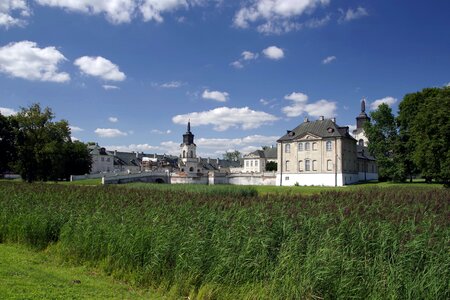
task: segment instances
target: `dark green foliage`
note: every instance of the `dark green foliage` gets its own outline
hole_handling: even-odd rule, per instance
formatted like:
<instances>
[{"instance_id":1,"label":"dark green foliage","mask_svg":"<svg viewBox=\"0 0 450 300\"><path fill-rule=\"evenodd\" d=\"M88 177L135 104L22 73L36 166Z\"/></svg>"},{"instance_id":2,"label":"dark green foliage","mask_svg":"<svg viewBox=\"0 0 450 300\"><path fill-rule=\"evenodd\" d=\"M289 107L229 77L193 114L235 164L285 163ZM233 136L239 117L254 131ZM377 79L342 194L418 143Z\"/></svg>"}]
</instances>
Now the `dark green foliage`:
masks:
<instances>
[{"instance_id":1,"label":"dark green foliage","mask_svg":"<svg viewBox=\"0 0 450 300\"><path fill-rule=\"evenodd\" d=\"M17 152L17 156L14 162L14 169L21 175L23 179L29 182L37 180L53 180L68 179L71 174L84 174L90 171L91 163L91 159L86 145L79 142L72 142L68 122L64 120L53 122L54 116L52 112L48 107L42 110L39 104L34 104L27 108L22 108L21 112L12 118L15 126L14 131L15 145Z\"/></svg>"},{"instance_id":2,"label":"dark green foliage","mask_svg":"<svg viewBox=\"0 0 450 300\"><path fill-rule=\"evenodd\" d=\"M277 162L271 161L269 162L267 162L266 165L266 171L277 171Z\"/></svg>"},{"instance_id":3,"label":"dark green foliage","mask_svg":"<svg viewBox=\"0 0 450 300\"><path fill-rule=\"evenodd\" d=\"M423 177L428 178L434 178L440 181L448 182L450 178L450 88L449 90L449 97L444 97L438 96L434 98L427 98L426 102L421 105L414 120L411 125L412 132L411 136L415 144L415 150L413 154L413 161L420 169Z\"/></svg>"},{"instance_id":4,"label":"dark green foliage","mask_svg":"<svg viewBox=\"0 0 450 300\"><path fill-rule=\"evenodd\" d=\"M365 122L364 127L365 133L369 140L368 148L371 154L375 156L377 160L379 179L381 181L387 180L402 181L405 177L405 171L402 164L400 163L401 151L401 144L398 135L396 121L391 109L387 104L381 104L377 109L371 112L372 122Z\"/></svg>"},{"instance_id":5,"label":"dark green foliage","mask_svg":"<svg viewBox=\"0 0 450 300\"><path fill-rule=\"evenodd\" d=\"M427 88L422 91L405 95L399 106L399 113L397 119L400 138L402 145L402 153L401 160L404 166L405 171L410 178L414 175L419 173L423 170L415 163L418 160L414 158L416 151L417 144L422 144L424 131L430 131L429 127L437 126L430 120L424 119L424 114L431 113L436 113L442 115L443 113L447 114L447 119L446 118L436 120L440 126L448 126L448 122L450 94L450 87L444 88ZM434 111L427 111L426 107L430 105L428 102L437 98L441 99L441 103L433 107ZM432 138L441 139L433 135ZM443 122L447 120L447 125ZM418 117L422 123L419 123ZM446 159L444 154L443 160ZM429 140L428 136L426 139Z\"/></svg>"},{"instance_id":6,"label":"dark green foliage","mask_svg":"<svg viewBox=\"0 0 450 300\"><path fill-rule=\"evenodd\" d=\"M12 118L3 116L0 112L0 176L5 172L11 170L11 163L15 160L16 154L16 149L14 143L13 122Z\"/></svg>"},{"instance_id":7,"label":"dark green foliage","mask_svg":"<svg viewBox=\"0 0 450 300\"><path fill-rule=\"evenodd\" d=\"M155 185L155 189L132 189L120 187L81 187L41 184L0 183L0 242L22 242L42 249L49 243L57 243L55 249L63 259L100 266L109 273L139 285L156 287L166 292L171 299L264 299L449 299L448 279L450 275L450 259L449 255L450 223L449 219L450 191L442 189L387 188L329 192L307 197L285 195L258 197L246 195L232 195L225 189L214 196L200 192L163 189Z\"/></svg>"}]
</instances>

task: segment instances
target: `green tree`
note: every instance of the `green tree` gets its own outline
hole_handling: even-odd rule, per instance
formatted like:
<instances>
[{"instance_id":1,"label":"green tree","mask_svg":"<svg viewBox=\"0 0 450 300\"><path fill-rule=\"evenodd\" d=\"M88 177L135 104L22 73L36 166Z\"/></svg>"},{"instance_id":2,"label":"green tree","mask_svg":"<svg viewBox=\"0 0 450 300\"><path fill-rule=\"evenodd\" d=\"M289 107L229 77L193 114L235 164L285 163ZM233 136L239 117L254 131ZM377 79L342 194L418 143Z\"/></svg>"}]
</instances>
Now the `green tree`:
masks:
<instances>
[{"instance_id":1,"label":"green tree","mask_svg":"<svg viewBox=\"0 0 450 300\"><path fill-rule=\"evenodd\" d=\"M27 108L22 108L20 112L14 117L16 124L16 136L17 158L15 165L16 171L21 175L23 179L29 182L37 180L54 180L67 179L72 174L83 174L89 172L91 164L91 159L86 145L79 142L72 142L70 136L70 129L67 121L63 120L57 122L53 122L54 116L50 108L46 108L42 110L39 104L34 104Z\"/></svg>"},{"instance_id":2,"label":"green tree","mask_svg":"<svg viewBox=\"0 0 450 300\"><path fill-rule=\"evenodd\" d=\"M15 159L16 155L16 150L14 142L15 139L13 127L13 122L12 118L4 116L0 114L0 177L4 172L12 170L10 169Z\"/></svg>"},{"instance_id":3,"label":"green tree","mask_svg":"<svg viewBox=\"0 0 450 300\"><path fill-rule=\"evenodd\" d=\"M450 176L450 88L447 88L447 93L440 93L435 97L430 97L426 99L419 109L414 119L411 123L411 137L415 145L413 156L413 161L419 168L423 177L430 181L434 178L441 181L448 183Z\"/></svg>"},{"instance_id":4,"label":"green tree","mask_svg":"<svg viewBox=\"0 0 450 300\"><path fill-rule=\"evenodd\" d=\"M377 160L379 177L380 181L389 180L401 181L405 179L405 171L399 157L401 155L400 144L395 118L390 107L385 104L381 104L378 109L370 113L373 122L366 122L364 126L365 133L368 138L369 142L368 148L370 153L375 156Z\"/></svg>"},{"instance_id":5,"label":"green tree","mask_svg":"<svg viewBox=\"0 0 450 300\"><path fill-rule=\"evenodd\" d=\"M223 154L223 158L226 160L234 161L238 161L242 156L241 152L237 151L239 150L234 150L236 151L227 152Z\"/></svg>"},{"instance_id":6,"label":"green tree","mask_svg":"<svg viewBox=\"0 0 450 300\"><path fill-rule=\"evenodd\" d=\"M402 154L400 158L406 173L412 182L412 177L420 172L420 170L414 161L415 161L413 157L416 149L416 140L412 136L414 132L412 128L415 119L422 106L427 102L427 99L441 96L445 98L450 96L450 88L443 89L437 88L424 88L422 91L405 95L399 106L399 113L397 118L397 122L399 131L399 138L401 142L400 150Z\"/></svg>"}]
</instances>

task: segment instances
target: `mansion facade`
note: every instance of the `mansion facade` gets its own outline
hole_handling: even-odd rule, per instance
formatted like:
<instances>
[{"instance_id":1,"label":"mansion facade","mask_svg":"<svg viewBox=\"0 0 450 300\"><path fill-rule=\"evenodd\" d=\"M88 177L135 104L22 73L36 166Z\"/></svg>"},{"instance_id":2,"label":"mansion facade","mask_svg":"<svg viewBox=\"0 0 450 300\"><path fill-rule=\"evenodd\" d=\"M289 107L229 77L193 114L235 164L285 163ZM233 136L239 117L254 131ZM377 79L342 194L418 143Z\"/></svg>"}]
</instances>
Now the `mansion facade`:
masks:
<instances>
[{"instance_id":1,"label":"mansion facade","mask_svg":"<svg viewBox=\"0 0 450 300\"><path fill-rule=\"evenodd\" d=\"M303 185L326 186L341 186L369 180L378 180L377 168L375 159L367 153L367 139L364 134L363 124L370 120L365 113L365 99L361 105L361 113L357 118L358 142L349 132L349 126L338 126L335 118L329 119L322 117L315 121L311 121L307 118L293 130L288 130L286 134L279 138L277 142L278 154L277 152L278 167L276 185L282 186Z\"/></svg>"}]
</instances>

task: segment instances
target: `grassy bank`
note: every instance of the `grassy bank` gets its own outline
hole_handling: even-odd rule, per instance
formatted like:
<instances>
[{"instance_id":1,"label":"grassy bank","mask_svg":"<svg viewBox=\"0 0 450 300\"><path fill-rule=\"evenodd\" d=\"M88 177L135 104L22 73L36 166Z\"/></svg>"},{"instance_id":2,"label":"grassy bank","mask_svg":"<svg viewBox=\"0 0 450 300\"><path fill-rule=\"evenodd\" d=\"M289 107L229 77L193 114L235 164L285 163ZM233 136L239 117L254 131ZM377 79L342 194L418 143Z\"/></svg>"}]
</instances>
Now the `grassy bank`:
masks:
<instances>
[{"instance_id":1,"label":"grassy bank","mask_svg":"<svg viewBox=\"0 0 450 300\"><path fill-rule=\"evenodd\" d=\"M87 263L101 268L108 273L136 285L158 289L173 299L184 297L203 299L246 299L359 298L449 299L448 283L450 264L449 250L450 228L449 211L450 191L442 189L388 187L384 188L344 189L308 196L280 194L257 196L252 192L236 193L233 186L209 193L157 188L90 187L0 182L0 242L18 242L42 249L53 243L51 250L62 258L77 263Z\"/></svg>"},{"instance_id":2,"label":"grassy bank","mask_svg":"<svg viewBox=\"0 0 450 300\"><path fill-rule=\"evenodd\" d=\"M30 250L23 246L0 244L0 299L162 299L161 297L152 293L133 289L129 286L113 280L109 277L100 274L84 267L77 267L59 264L55 258L44 253L39 253Z\"/></svg>"}]
</instances>

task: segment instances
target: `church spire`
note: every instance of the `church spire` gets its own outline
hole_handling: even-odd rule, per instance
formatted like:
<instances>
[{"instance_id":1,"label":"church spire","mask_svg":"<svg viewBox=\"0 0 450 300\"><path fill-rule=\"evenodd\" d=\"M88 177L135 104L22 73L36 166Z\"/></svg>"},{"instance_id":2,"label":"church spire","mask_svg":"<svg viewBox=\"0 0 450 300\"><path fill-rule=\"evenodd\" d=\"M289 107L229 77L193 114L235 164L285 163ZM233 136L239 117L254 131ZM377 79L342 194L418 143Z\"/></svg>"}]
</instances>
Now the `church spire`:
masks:
<instances>
[{"instance_id":1,"label":"church spire","mask_svg":"<svg viewBox=\"0 0 450 300\"><path fill-rule=\"evenodd\" d=\"M365 113L366 107L366 102L364 97L361 102L361 112L364 113Z\"/></svg>"},{"instance_id":2,"label":"church spire","mask_svg":"<svg viewBox=\"0 0 450 300\"><path fill-rule=\"evenodd\" d=\"M370 119L366 113L366 101L364 97L361 101L361 111L357 118L356 117L357 123L357 129L362 128L363 128L364 123L369 121L370 123Z\"/></svg>"},{"instance_id":3,"label":"church spire","mask_svg":"<svg viewBox=\"0 0 450 300\"><path fill-rule=\"evenodd\" d=\"M191 132L190 127L190 118L187 125L187 132L190 133Z\"/></svg>"}]
</instances>

